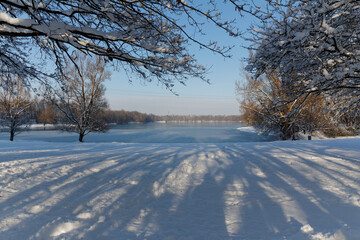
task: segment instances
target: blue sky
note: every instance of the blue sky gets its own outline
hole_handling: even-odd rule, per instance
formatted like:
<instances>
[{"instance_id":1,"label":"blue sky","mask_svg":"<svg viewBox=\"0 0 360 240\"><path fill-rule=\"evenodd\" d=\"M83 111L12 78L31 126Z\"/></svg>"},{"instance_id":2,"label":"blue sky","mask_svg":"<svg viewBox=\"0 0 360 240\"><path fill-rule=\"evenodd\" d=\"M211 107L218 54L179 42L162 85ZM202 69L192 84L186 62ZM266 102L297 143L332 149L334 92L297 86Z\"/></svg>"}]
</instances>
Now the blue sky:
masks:
<instances>
[{"instance_id":1,"label":"blue sky","mask_svg":"<svg viewBox=\"0 0 360 240\"><path fill-rule=\"evenodd\" d=\"M211 24L206 24L205 28L206 32L206 43L209 39L217 41L223 45L235 45L231 53L234 56L230 59L215 54L207 50L199 50L195 45L190 52L194 53L200 64L211 67L208 76L212 84L208 84L198 79L189 79L186 86L178 84L174 87L174 91L179 95L177 96L172 93L159 84L155 83L148 83L133 76L131 84L126 75L121 72L113 72L111 80L105 83L106 87L106 96L112 110L119 110L138 111L146 113L151 113L159 115L173 114L188 115L205 115L209 114L218 115L235 115L239 114L239 106L235 91L235 82L243 79L242 74L243 58L248 57L248 51L240 46L244 44L241 39L237 39L228 36L225 32L218 29ZM243 32L251 23L252 19L248 16L245 16L238 21L238 26ZM225 15L236 13L232 10L230 11L225 11Z\"/></svg>"}]
</instances>

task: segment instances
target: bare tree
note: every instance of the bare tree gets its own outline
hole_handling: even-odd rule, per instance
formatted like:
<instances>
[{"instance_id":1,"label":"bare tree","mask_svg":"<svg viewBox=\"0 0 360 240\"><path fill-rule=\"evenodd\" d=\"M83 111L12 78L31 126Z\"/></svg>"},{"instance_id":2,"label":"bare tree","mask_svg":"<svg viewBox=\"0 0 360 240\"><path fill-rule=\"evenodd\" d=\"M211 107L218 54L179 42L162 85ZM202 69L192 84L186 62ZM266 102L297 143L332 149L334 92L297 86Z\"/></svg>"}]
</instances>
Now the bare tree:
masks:
<instances>
[{"instance_id":1,"label":"bare tree","mask_svg":"<svg viewBox=\"0 0 360 240\"><path fill-rule=\"evenodd\" d=\"M4 126L8 130L10 134L10 141L14 141L14 136L24 130L29 126L30 116L29 110L31 105L31 99L29 91L23 83L19 76L8 73L1 73L0 84L0 125Z\"/></svg>"},{"instance_id":2,"label":"bare tree","mask_svg":"<svg viewBox=\"0 0 360 240\"><path fill-rule=\"evenodd\" d=\"M79 141L83 142L84 136L91 132L103 132L107 130L107 126L102 116L108 105L104 97L105 89L103 85L104 81L110 78L110 74L106 69L106 63L103 57L91 57L76 51L71 58L76 60L74 64L71 60L68 60L61 79L59 89L56 91L51 91L47 93L47 99L51 99L60 112L59 127L64 130L68 131L77 132L79 135Z\"/></svg>"},{"instance_id":3,"label":"bare tree","mask_svg":"<svg viewBox=\"0 0 360 240\"><path fill-rule=\"evenodd\" d=\"M44 103L44 105L40 111L39 112L37 116L37 122L39 123L43 123L45 128L46 123L47 124L55 124L56 116L55 106L53 104L49 103Z\"/></svg>"}]
</instances>

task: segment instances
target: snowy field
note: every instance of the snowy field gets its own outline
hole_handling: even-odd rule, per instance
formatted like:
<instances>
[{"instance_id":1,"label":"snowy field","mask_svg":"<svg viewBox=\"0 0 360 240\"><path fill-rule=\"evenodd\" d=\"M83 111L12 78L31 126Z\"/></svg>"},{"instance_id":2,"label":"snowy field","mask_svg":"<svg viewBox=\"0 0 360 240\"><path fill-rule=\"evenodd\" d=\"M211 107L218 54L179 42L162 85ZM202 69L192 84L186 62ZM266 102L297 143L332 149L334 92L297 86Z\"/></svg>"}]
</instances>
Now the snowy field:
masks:
<instances>
[{"instance_id":1,"label":"snowy field","mask_svg":"<svg viewBox=\"0 0 360 240\"><path fill-rule=\"evenodd\" d=\"M162 144L140 143L50 143L35 141L0 142L0 239L156 239L252 239L328 240L360 239L360 137L325 140L245 143L184 143Z\"/></svg>"}]
</instances>

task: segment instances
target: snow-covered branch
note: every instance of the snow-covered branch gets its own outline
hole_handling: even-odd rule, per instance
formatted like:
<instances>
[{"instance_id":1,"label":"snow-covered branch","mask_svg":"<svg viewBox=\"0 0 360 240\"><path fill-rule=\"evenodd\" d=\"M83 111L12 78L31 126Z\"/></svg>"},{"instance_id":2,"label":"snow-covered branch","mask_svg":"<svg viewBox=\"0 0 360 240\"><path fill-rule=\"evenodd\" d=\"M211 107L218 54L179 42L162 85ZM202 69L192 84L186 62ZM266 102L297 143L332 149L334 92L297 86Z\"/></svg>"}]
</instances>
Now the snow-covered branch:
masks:
<instances>
[{"instance_id":1,"label":"snow-covered branch","mask_svg":"<svg viewBox=\"0 0 360 240\"><path fill-rule=\"evenodd\" d=\"M278 71L284 79L284 85L289 84L296 87L298 96L311 92L320 93L324 92L335 97L347 95L353 101L348 101L348 107L354 107L359 106L360 100L359 96L360 86L360 46L359 42L360 30L360 5L359 1L346 0L342 1L332 0L313 1L297 0L292 0L274 10L272 17L264 21L264 25L260 26L256 30L252 30L252 37L248 39L253 42L252 49L256 49L250 58L247 70L259 77L267 71Z\"/></svg>"},{"instance_id":2,"label":"snow-covered branch","mask_svg":"<svg viewBox=\"0 0 360 240\"><path fill-rule=\"evenodd\" d=\"M229 48L220 46L213 41L205 43L194 36L193 31L204 33L201 27L203 22L210 22L232 36L240 36L233 21L223 20L217 6L218 2L210 0L200 3L194 0L182 1L175 0L159 1L137 1L107 0L103 1L93 0L86 1L82 0L70 1L57 0L53 1L43 0L34 1L18 0L6 0L0 2L0 35L4 42L11 44L14 39L31 39L31 46L36 46L52 57L59 68L63 67L65 58L71 56L71 52L75 49L85 52L102 56L111 61L123 63L148 81L155 78L170 88L176 82L183 82L189 77L197 77L206 81L205 73L206 69L198 63L192 54L188 52L188 46L192 43L227 57ZM234 8L234 14L246 12L257 16L261 14L258 8L253 8L247 1L239 0L230 0L220 4L231 4ZM22 52L27 52L25 42L21 45L17 45L20 51L17 55L22 56ZM24 58L19 65L34 69L34 65L26 62ZM8 56L10 55L2 52L0 53Z\"/></svg>"}]
</instances>

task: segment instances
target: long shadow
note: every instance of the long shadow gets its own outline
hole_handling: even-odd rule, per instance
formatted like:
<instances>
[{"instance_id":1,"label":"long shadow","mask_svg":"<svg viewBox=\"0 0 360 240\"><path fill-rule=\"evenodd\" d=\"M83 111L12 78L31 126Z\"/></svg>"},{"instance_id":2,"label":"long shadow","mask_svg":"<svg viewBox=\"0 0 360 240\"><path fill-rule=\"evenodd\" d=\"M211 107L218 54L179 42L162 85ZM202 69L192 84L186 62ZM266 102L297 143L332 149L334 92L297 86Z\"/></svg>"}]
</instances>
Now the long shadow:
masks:
<instances>
[{"instance_id":1,"label":"long shadow","mask_svg":"<svg viewBox=\"0 0 360 240\"><path fill-rule=\"evenodd\" d=\"M325 190L316 179L310 179L306 178L304 173L302 173L280 160L282 159L276 159L270 154L273 149L268 149L263 152L263 157L254 157L252 162L263 171L266 178L255 181L250 175L247 179L252 179L253 184L249 184L249 190L258 188L259 185L263 185L261 192L270 192L267 194L276 196L276 192L284 194L284 198L288 197L290 199L284 201L298 208L298 217L290 209L286 209L286 204L280 204L281 200L274 204L281 206L281 213L287 216L287 221L279 220L279 218L272 218L268 223L275 225L282 222L282 229L280 232L286 232L286 225L291 222L289 219L294 219L298 222L310 224L315 230L322 229L330 230L343 228L345 223L352 223L360 221L360 209L344 201L340 196ZM248 156L255 155L251 150L242 148L240 152L232 151L234 157L244 154ZM298 157L299 161L312 167L314 163ZM349 186L342 185L344 190L351 191ZM265 214L267 208L263 208L260 214ZM261 200L265 198L253 196L252 198ZM279 226L274 226L274 229L281 229ZM338 181L336 178L332 177L332 181ZM250 208L249 215L254 211ZM325 175L330 178L329 174ZM296 162L296 158L292 161ZM354 225L350 227L358 227Z\"/></svg>"},{"instance_id":2,"label":"long shadow","mask_svg":"<svg viewBox=\"0 0 360 240\"><path fill-rule=\"evenodd\" d=\"M119 160L117 164L101 170L73 180L57 189L56 193L65 194L62 198L47 209L43 213L39 213L21 222L21 226L29 226L28 230L35 236L40 227L43 217L51 215L50 221L51 223L64 221L62 212L65 208L67 213L71 213L65 218L72 218L76 220L71 212L76 210L85 203L104 195L119 188L125 188L125 195L132 193L129 197L119 197L113 200L112 204L102 209L100 213L107 215L112 215L114 209L120 208L124 205L131 204L138 199L142 199L148 195L151 189L142 189L142 186L146 186L149 182L153 182L160 177L167 177L163 174L168 167L168 175L176 165L176 161L180 163L183 157L178 160L171 161L169 157L169 153L167 149L158 149L155 147L150 147L145 150L139 150L136 154L144 160L134 164L134 153L125 152L120 155L118 151L115 155L104 155L104 162L107 158L113 161ZM26 208L46 202L46 198L49 198L52 193L44 194L47 196L40 196L32 202L24 201L22 197L27 196L44 188L61 185L77 173L84 169L89 169L93 163L91 157L86 164L72 169L73 174L57 178L44 184L40 184L26 190L2 203L0 207L3 207L10 203L18 208ZM130 183L125 179L130 177L133 172L139 168L144 169L146 177L140 176L138 183ZM15 225L7 231L17 232L18 226ZM166 157L170 167L163 161L162 156ZM94 182L91 180L95 179L99 179L100 182L93 186ZM3 217L13 214L5 210ZM133 211L129 220L139 213ZM47 232L46 228L40 228L40 232ZM141 155L141 151L145 151L147 155ZM102 217L95 214L93 218ZM94 209L89 208L93 215ZM35 222L40 223L34 228ZM154 154L149 154L150 150ZM93 233L89 235L93 238ZM117 168L121 169L114 172ZM110 194L109 198L113 197ZM133 233L129 232L130 236ZM104 216L110 218L111 216Z\"/></svg>"},{"instance_id":3,"label":"long shadow","mask_svg":"<svg viewBox=\"0 0 360 240\"><path fill-rule=\"evenodd\" d=\"M70 159L51 160L60 155L49 152L38 153L46 165L41 165L39 170L30 172L22 181L30 180L34 183L9 197L0 198L0 226L6 226L6 230L0 230L0 238L17 239L25 236L29 239L172 239L280 239L295 236L299 239L308 239L309 235L341 228L346 224L350 227L356 228L353 224L360 221L360 208L350 204L339 194L326 190L316 178L309 178L305 169L313 169L325 179L338 183L345 192L354 192L353 188L347 186L337 178L342 172L309 160L305 155L315 155L317 150L311 149L302 153L296 150L288 151L292 145L260 144L113 144L109 147L105 144L78 145L73 148L66 146ZM293 165L279 156L274 157L274 153L293 156ZM301 230L306 224L310 224L314 231L306 232ZM66 173L57 170L69 165ZM58 176L48 176L49 172L59 174ZM347 180L356 181L356 176ZM18 155L19 165L22 157ZM325 149L323 155L328 156ZM10 178L15 181L17 176ZM31 163L37 163L35 158ZM44 181L44 176L50 177Z\"/></svg>"},{"instance_id":4,"label":"long shadow","mask_svg":"<svg viewBox=\"0 0 360 240\"><path fill-rule=\"evenodd\" d=\"M359 165L356 165L357 161L356 158L347 160L341 159L342 163L337 162L333 159L336 158L338 162L340 157L336 157L331 154L329 155L327 150L319 150L318 148L316 153L311 148L305 151L304 148L293 147L289 149L284 150L290 155L297 157L298 159L297 163L301 163L302 164L309 169L316 170L317 174L316 175L322 176L326 176L327 179L337 183L337 184L341 185L341 188L348 189L352 189L353 192L359 191L359 188L355 188L349 185L345 182L352 182L360 180L356 174L358 173ZM320 161L313 161L310 159L319 159L319 154L321 157Z\"/></svg>"},{"instance_id":5,"label":"long shadow","mask_svg":"<svg viewBox=\"0 0 360 240\"><path fill-rule=\"evenodd\" d=\"M193 156L199 156L202 152L201 148L195 151L192 148L190 152L178 154L174 154L174 161L180 163L168 171L161 167L159 173L151 171L154 176L141 178L140 182L136 186L131 188L127 193L123 195L112 205L106 210L110 218L114 218L114 216L123 216L112 221L112 227L108 228L104 227L107 223L99 224L97 237L102 239L105 235L110 239L113 237L128 236L128 232L135 231L137 235L136 239L164 239L173 237L177 240L180 235L184 239L200 239L195 237L196 231L189 231L188 225L193 227L191 229L197 228L196 226L204 225L204 219L208 221L212 218L204 218L194 213L192 208L185 211L182 206L186 203L192 205L199 205L186 198L194 191L191 184L193 180L199 181L203 178L201 174L196 172L182 179L181 171L185 170L191 166L183 163L188 160L188 164L193 164L196 159L190 160ZM225 229L223 220L212 219L220 228ZM222 215L222 202L220 201L216 206L220 215ZM91 238L92 234L90 233L85 236ZM226 234L226 231L222 231L222 235ZM162 160L158 163L163 165ZM143 188L148 185L150 188ZM149 185L149 181L154 184ZM143 206L142 210L139 206ZM220 230L217 226L216 230ZM191 225L189 221L193 222Z\"/></svg>"}]
</instances>

